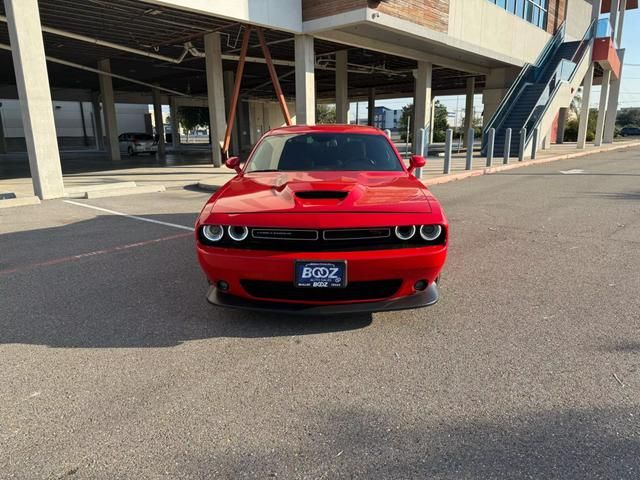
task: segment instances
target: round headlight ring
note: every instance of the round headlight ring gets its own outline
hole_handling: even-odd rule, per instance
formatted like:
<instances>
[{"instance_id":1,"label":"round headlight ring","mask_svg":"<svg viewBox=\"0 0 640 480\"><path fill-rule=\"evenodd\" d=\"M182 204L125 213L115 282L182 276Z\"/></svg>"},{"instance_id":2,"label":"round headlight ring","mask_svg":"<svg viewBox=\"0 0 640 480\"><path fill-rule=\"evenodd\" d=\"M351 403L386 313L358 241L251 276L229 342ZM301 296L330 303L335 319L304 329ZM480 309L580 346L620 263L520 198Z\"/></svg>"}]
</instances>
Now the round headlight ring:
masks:
<instances>
[{"instance_id":1,"label":"round headlight ring","mask_svg":"<svg viewBox=\"0 0 640 480\"><path fill-rule=\"evenodd\" d=\"M416 232L416 228L413 224L409 226L395 226L395 234L397 238L404 241L409 240L414 236Z\"/></svg>"},{"instance_id":2,"label":"round headlight ring","mask_svg":"<svg viewBox=\"0 0 640 480\"><path fill-rule=\"evenodd\" d=\"M228 226L228 233L231 239L239 242L244 240L248 237L249 233L249 229L245 226Z\"/></svg>"},{"instance_id":3,"label":"round headlight ring","mask_svg":"<svg viewBox=\"0 0 640 480\"><path fill-rule=\"evenodd\" d=\"M442 231L442 227L439 225L422 225L420 228L420 236L426 241L433 241L437 239L441 235Z\"/></svg>"},{"instance_id":4,"label":"round headlight ring","mask_svg":"<svg viewBox=\"0 0 640 480\"><path fill-rule=\"evenodd\" d=\"M202 233L205 238L209 241L214 242L218 242L223 238L224 234L224 228L220 225L205 225L202 229Z\"/></svg>"}]
</instances>

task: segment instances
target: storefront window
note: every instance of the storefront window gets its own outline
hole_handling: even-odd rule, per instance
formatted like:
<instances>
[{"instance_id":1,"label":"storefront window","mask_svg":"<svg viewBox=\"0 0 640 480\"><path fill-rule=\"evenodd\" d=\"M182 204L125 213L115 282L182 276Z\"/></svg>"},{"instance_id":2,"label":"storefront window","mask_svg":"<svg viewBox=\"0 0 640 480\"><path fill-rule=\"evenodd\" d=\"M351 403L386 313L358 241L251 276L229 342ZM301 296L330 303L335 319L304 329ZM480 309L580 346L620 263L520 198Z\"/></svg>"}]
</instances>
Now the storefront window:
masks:
<instances>
[{"instance_id":1,"label":"storefront window","mask_svg":"<svg viewBox=\"0 0 640 480\"><path fill-rule=\"evenodd\" d=\"M548 0L487 0L510 12L543 29L546 29L548 10Z\"/></svg>"}]
</instances>

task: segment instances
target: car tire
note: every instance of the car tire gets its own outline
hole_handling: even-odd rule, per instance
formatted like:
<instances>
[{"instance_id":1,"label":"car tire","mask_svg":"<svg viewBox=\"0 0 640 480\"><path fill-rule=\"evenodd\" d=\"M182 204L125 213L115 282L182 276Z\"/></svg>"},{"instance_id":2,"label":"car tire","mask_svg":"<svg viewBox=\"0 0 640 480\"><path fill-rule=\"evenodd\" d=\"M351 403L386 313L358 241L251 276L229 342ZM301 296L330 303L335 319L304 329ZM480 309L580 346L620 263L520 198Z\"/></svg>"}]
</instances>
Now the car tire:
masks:
<instances>
[{"instance_id":1,"label":"car tire","mask_svg":"<svg viewBox=\"0 0 640 480\"><path fill-rule=\"evenodd\" d=\"M136 153L130 145L127 150L129 156L135 156L136 154Z\"/></svg>"}]
</instances>

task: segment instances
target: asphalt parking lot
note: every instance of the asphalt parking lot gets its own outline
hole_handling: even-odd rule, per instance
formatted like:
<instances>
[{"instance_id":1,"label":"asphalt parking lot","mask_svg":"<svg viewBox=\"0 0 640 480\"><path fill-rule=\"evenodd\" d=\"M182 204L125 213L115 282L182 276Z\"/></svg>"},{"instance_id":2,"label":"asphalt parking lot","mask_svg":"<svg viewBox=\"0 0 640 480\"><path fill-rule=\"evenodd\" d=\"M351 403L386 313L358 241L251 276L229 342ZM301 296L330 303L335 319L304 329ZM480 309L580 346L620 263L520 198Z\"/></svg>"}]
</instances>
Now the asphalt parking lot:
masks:
<instances>
[{"instance_id":1,"label":"asphalt parking lot","mask_svg":"<svg viewBox=\"0 0 640 480\"><path fill-rule=\"evenodd\" d=\"M208 194L190 190L96 200L48 201L39 206L0 209L0 478L260 478L311 479L354 478L582 478L639 479L640 470L640 148L519 169L433 187L451 222L451 247L438 305L428 309L338 318L286 317L215 309L205 301L206 282L197 265L190 228ZM142 217L159 223L118 215L114 212Z\"/></svg>"}]
</instances>

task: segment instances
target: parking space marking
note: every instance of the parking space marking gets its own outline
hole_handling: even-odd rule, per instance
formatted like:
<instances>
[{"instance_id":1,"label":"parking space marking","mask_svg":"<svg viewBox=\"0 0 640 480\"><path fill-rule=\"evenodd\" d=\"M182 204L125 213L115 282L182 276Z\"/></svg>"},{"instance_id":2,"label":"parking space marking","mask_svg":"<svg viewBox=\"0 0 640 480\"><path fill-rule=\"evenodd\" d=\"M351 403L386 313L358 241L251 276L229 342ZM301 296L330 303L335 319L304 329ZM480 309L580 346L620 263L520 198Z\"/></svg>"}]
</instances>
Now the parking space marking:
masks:
<instances>
[{"instance_id":1,"label":"parking space marking","mask_svg":"<svg viewBox=\"0 0 640 480\"><path fill-rule=\"evenodd\" d=\"M183 230L194 231L194 228L192 227L161 221L129 214L99 207L91 205L81 203L69 200L64 200L65 203L72 204L74 205L108 213L133 219L166 226Z\"/></svg>"},{"instance_id":2,"label":"parking space marking","mask_svg":"<svg viewBox=\"0 0 640 480\"><path fill-rule=\"evenodd\" d=\"M187 237L193 235L190 233L181 233L179 234L128 244L108 248L54 259L3 270L0 270L0 275L20 272L31 269L41 267L51 266L72 261L76 261L81 259L103 255L132 249L142 247L161 242Z\"/></svg>"}]
</instances>

